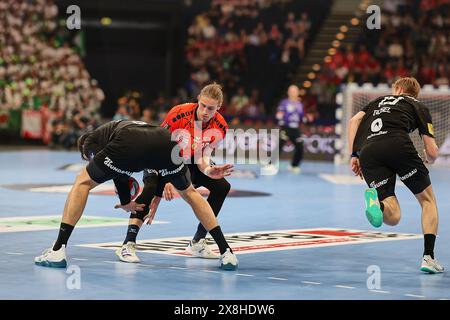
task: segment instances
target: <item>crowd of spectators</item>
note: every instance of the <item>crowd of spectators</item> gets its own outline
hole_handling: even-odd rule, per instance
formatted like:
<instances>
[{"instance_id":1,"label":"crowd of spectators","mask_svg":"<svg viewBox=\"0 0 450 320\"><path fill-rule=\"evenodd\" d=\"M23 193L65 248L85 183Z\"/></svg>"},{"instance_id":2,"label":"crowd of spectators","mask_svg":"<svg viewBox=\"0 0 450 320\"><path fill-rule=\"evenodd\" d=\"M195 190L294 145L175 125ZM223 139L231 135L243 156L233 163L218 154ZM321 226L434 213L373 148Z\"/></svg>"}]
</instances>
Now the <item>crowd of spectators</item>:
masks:
<instances>
[{"instance_id":1,"label":"crowd of spectators","mask_svg":"<svg viewBox=\"0 0 450 320\"><path fill-rule=\"evenodd\" d=\"M361 38L358 42L358 47L341 51L330 64L330 68L336 68L338 80L345 81L370 82L376 83L380 82L391 83L398 77L412 74L423 84L431 84L435 85L448 84L449 69L447 65L450 60L450 1L434 1L434 5L429 1L421 1L421 5L417 5L415 0L397 2L397 7L392 8L392 1L388 1L381 16L381 30L371 36L370 30L363 32Z\"/></svg>"},{"instance_id":2,"label":"crowd of spectators","mask_svg":"<svg viewBox=\"0 0 450 320\"><path fill-rule=\"evenodd\" d=\"M296 1L288 0L212 0L208 9L198 13L188 28L188 38L186 48L186 58L189 78L186 87L188 96L195 98L201 88L213 80L223 85L225 94L224 106L221 111L227 119L235 123L262 121L272 118L278 101L288 84L290 75L294 74L299 63L305 55L305 48L313 28L309 12ZM325 14L327 10L322 7L321 12L313 11L315 21L318 25L321 20L321 14Z\"/></svg>"},{"instance_id":3,"label":"crowd of spectators","mask_svg":"<svg viewBox=\"0 0 450 320\"><path fill-rule=\"evenodd\" d=\"M271 125L274 111L289 81L289 75L294 74L300 61L305 55L305 49L313 28L311 20L319 22L327 13L319 5L310 17L310 12L305 9L310 7L291 0L210 0L203 11L197 12L187 27L187 42L185 50L187 67L187 83L174 98L166 98L162 94L150 103L143 104L139 92L129 92L117 100L117 111L112 119L136 119L158 124L170 107L185 102L194 100L202 87L213 80L224 86L225 100L221 111L232 125ZM78 136L86 131L96 127L101 122L99 110L105 95L86 69L73 37L69 37L64 21L58 21L58 9L53 0L6 0L0 2L0 110L5 111L34 109L44 111L48 119L48 138L46 142L55 147L62 146L69 148L75 144ZM331 1L318 0L328 5Z\"/></svg>"},{"instance_id":4,"label":"crowd of spectators","mask_svg":"<svg viewBox=\"0 0 450 320\"><path fill-rule=\"evenodd\" d=\"M186 48L188 79L184 94L168 99L161 95L146 108L142 110L145 119L158 123L170 107L180 103L195 100L199 90L206 84L216 80L224 86L225 98L221 111L232 126L247 125L254 126L273 126L273 112L287 85L288 78L305 54L305 44L312 30L311 19L306 11L293 10L292 0L243 0L212 0L204 10L196 14L187 28L188 38ZM398 77L409 75L415 76L421 84L448 85L450 76L448 63L450 59L450 0L388 0L382 8L381 30L369 30L362 23L360 36L355 43L339 47L330 60L322 65L322 69L308 93L302 99L311 126L305 126L304 130L313 132L332 131L336 93L340 90L341 84L351 82L392 83ZM131 113L125 100L119 106L116 118L144 119Z\"/></svg>"},{"instance_id":5,"label":"crowd of spectators","mask_svg":"<svg viewBox=\"0 0 450 320\"><path fill-rule=\"evenodd\" d=\"M319 104L330 106L335 105L335 95L339 90L341 84L350 82L375 84L382 83L392 84L398 77L407 76L415 76L421 85L429 84L437 86L442 85L449 85L450 73L450 0L386 0L381 10L381 30L368 30L363 22L360 37L354 44L340 47L328 63L324 64L322 70L317 79L313 84L310 92Z\"/></svg>"},{"instance_id":6,"label":"crowd of spectators","mask_svg":"<svg viewBox=\"0 0 450 320\"><path fill-rule=\"evenodd\" d=\"M4 111L32 109L37 110L49 110L50 119L50 144L56 146L61 145L71 148L80 132L96 125L98 119L98 111L104 98L103 92L99 87L96 81L90 77L79 54L65 36L68 31L63 24L58 23L58 9L53 0L1 0L0 5L0 110Z\"/></svg>"}]
</instances>

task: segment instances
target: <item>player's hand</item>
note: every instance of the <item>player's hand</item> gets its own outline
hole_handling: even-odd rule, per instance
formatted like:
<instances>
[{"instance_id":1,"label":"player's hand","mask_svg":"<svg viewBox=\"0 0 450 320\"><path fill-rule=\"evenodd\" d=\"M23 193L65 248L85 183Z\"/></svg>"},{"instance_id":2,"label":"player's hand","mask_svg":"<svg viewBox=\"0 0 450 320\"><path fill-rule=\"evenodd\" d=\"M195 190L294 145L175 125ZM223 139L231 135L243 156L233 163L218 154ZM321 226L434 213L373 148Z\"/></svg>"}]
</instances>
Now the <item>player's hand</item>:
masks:
<instances>
[{"instance_id":1,"label":"player's hand","mask_svg":"<svg viewBox=\"0 0 450 320\"><path fill-rule=\"evenodd\" d=\"M170 183L166 183L165 188L164 186L163 196L166 201L170 201L174 199L176 192L177 192L174 186Z\"/></svg>"},{"instance_id":2,"label":"player's hand","mask_svg":"<svg viewBox=\"0 0 450 320\"><path fill-rule=\"evenodd\" d=\"M361 169L359 159L356 157L352 157L350 163L351 169L355 175L356 176L358 176L363 180L362 170Z\"/></svg>"},{"instance_id":3,"label":"player's hand","mask_svg":"<svg viewBox=\"0 0 450 320\"><path fill-rule=\"evenodd\" d=\"M114 208L116 209L120 209L119 208L124 210L127 212L136 213L136 211L143 211L145 204L139 204L134 201L132 201L126 205L116 204Z\"/></svg>"},{"instance_id":4,"label":"player's hand","mask_svg":"<svg viewBox=\"0 0 450 320\"><path fill-rule=\"evenodd\" d=\"M155 196L152 200L149 210L149 214L144 217L144 222L145 220L147 225L151 225L154 218L160 202L161 201L161 197L159 197Z\"/></svg>"},{"instance_id":5,"label":"player's hand","mask_svg":"<svg viewBox=\"0 0 450 320\"><path fill-rule=\"evenodd\" d=\"M434 162L435 161L431 161L428 157L425 148L423 151L423 162L426 164L433 164Z\"/></svg>"},{"instance_id":6,"label":"player's hand","mask_svg":"<svg viewBox=\"0 0 450 320\"><path fill-rule=\"evenodd\" d=\"M234 169L233 165L231 164L224 164L226 165L217 166L219 165L210 166L205 170L205 174L209 177L213 179L219 179L223 178L227 176L230 176Z\"/></svg>"}]
</instances>

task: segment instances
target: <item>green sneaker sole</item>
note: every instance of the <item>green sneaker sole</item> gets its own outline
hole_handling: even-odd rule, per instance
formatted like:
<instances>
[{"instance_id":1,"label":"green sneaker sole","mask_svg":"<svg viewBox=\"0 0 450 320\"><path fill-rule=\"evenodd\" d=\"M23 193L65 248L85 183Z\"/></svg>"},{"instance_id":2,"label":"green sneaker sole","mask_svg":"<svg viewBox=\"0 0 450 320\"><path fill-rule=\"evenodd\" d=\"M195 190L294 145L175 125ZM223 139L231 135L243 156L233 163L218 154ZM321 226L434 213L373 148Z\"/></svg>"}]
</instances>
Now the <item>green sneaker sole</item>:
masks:
<instances>
[{"instance_id":1,"label":"green sneaker sole","mask_svg":"<svg viewBox=\"0 0 450 320\"><path fill-rule=\"evenodd\" d=\"M219 267L223 270L229 271L233 271L237 270L238 266L236 265L234 265L230 263L226 264L221 264L221 267Z\"/></svg>"},{"instance_id":2,"label":"green sneaker sole","mask_svg":"<svg viewBox=\"0 0 450 320\"><path fill-rule=\"evenodd\" d=\"M435 271L431 269L424 267L423 266L420 270L426 273L433 274L444 273L440 271Z\"/></svg>"},{"instance_id":3,"label":"green sneaker sole","mask_svg":"<svg viewBox=\"0 0 450 320\"><path fill-rule=\"evenodd\" d=\"M57 262L43 261L39 262L35 262L35 265L46 267L55 268L65 268L67 267L67 263L65 259L64 260Z\"/></svg>"},{"instance_id":4,"label":"green sneaker sole","mask_svg":"<svg viewBox=\"0 0 450 320\"><path fill-rule=\"evenodd\" d=\"M423 266L420 270L426 273L434 274L435 272L432 270L424 267Z\"/></svg>"},{"instance_id":5,"label":"green sneaker sole","mask_svg":"<svg viewBox=\"0 0 450 320\"><path fill-rule=\"evenodd\" d=\"M381 210L378 205L374 204L373 203L373 202L377 202L378 196L376 189L372 188L365 190L365 197L366 209L365 213L368 220L372 226L378 228L382 225L383 221L383 214Z\"/></svg>"}]
</instances>

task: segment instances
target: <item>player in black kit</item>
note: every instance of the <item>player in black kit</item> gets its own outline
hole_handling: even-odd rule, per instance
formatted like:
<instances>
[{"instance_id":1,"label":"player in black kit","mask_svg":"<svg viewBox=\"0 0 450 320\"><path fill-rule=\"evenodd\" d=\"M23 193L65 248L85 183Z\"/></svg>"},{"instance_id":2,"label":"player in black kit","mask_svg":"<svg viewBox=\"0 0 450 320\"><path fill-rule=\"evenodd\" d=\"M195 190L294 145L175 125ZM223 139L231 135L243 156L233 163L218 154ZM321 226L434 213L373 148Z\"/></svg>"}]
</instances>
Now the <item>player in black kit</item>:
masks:
<instances>
[{"instance_id":1,"label":"player in black kit","mask_svg":"<svg viewBox=\"0 0 450 320\"><path fill-rule=\"evenodd\" d=\"M65 248L71 233L83 212L90 190L102 183L112 179L121 179L128 178L134 172L139 172L147 168L157 170L159 175L166 181L170 182L178 191L183 199L191 206L197 217L214 239L219 247L221 255L221 268L227 270L235 270L239 262L226 241L210 206L206 201L193 187L180 153L180 148L176 141L172 141L170 133L163 128L152 126L140 121L113 121L96 129L92 135L98 143L98 148L93 158L86 167L79 173L66 201L58 237L52 248L45 250L42 255L35 258L35 264L48 267L67 267ZM131 202L121 207L128 211L136 212L142 210L142 206L130 200ZM221 166L213 166L210 170L221 172L233 170L231 164Z\"/></svg>"},{"instance_id":2,"label":"player in black kit","mask_svg":"<svg viewBox=\"0 0 450 320\"><path fill-rule=\"evenodd\" d=\"M375 227L379 227L384 223L392 226L398 224L401 215L400 206L395 195L396 174L416 197L422 208L422 227L424 235L424 252L422 261L421 270L430 273L441 273L444 269L434 257L434 247L438 226L438 214L435 197L432 188L428 170L422 162L433 163L438 155L438 148L435 141L431 116L429 110L417 98L420 91L420 86L415 78L406 77L398 80L393 84L393 94L376 99L368 104L349 121L349 146L352 151L351 162L351 168L354 173L363 177L370 188L365 191L366 207L366 215L370 223ZM425 148L425 161L420 158L409 136L417 128L422 138Z\"/></svg>"},{"instance_id":3,"label":"player in black kit","mask_svg":"<svg viewBox=\"0 0 450 320\"><path fill-rule=\"evenodd\" d=\"M89 161L93 159L96 154L102 150L102 146L104 146L108 143L109 137L104 131L112 131L117 124L118 123L111 122L106 125L104 130L97 130L83 134L77 141L79 151L83 160ZM113 179L113 180L121 205L115 206L118 208L122 208L126 211L129 211L135 214L146 206L141 202L135 201L141 205L136 205L136 203L131 201L132 199L130 191L130 181L135 179L125 175L121 175ZM147 184L153 183L157 183L157 177L152 176L151 179L144 180L144 184L147 180Z\"/></svg>"}]
</instances>

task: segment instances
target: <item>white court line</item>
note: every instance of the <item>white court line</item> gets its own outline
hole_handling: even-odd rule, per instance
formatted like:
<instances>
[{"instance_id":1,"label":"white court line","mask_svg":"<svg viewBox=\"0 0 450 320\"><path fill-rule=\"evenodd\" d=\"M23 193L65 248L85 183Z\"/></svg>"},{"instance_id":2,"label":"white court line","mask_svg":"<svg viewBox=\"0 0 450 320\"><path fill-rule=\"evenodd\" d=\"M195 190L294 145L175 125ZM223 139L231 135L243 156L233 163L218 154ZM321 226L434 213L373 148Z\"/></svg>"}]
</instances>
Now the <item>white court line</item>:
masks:
<instances>
[{"instance_id":1,"label":"white court line","mask_svg":"<svg viewBox=\"0 0 450 320\"><path fill-rule=\"evenodd\" d=\"M267 277L267 279L278 280L284 281L289 280L285 278L271 277Z\"/></svg>"},{"instance_id":2,"label":"white court line","mask_svg":"<svg viewBox=\"0 0 450 320\"><path fill-rule=\"evenodd\" d=\"M4 252L5 254L14 255L24 255L24 253L10 252Z\"/></svg>"},{"instance_id":3,"label":"white court line","mask_svg":"<svg viewBox=\"0 0 450 320\"><path fill-rule=\"evenodd\" d=\"M103 261L105 263L116 264L120 263L118 264L122 264L122 262L118 261Z\"/></svg>"},{"instance_id":4,"label":"white court line","mask_svg":"<svg viewBox=\"0 0 450 320\"><path fill-rule=\"evenodd\" d=\"M351 289L355 289L355 287L342 285L335 285L334 287L338 288Z\"/></svg>"},{"instance_id":5,"label":"white court line","mask_svg":"<svg viewBox=\"0 0 450 320\"><path fill-rule=\"evenodd\" d=\"M318 285L322 284L320 282L306 281L302 281L300 282L304 284ZM338 288L351 289L355 289L355 287L342 285L334 285L334 287ZM267 277L267 279L283 281L287 281L289 279L284 278L274 277ZM371 292L387 294L390 294L390 291L376 290L368 290ZM404 294L405 296L419 298L426 298L425 296L421 295L408 294ZM171 266L167 268L181 270L188 270L188 268L184 267ZM249 277L253 277L254 275L249 274L237 273L236 275ZM222 272L211 270L198 270L201 271L211 273L220 273ZM102 262L113 264L121 263L122 262L116 261L104 261ZM143 264L139 264L137 265L148 267L154 267L154 265ZM73 258L73 260L86 260L88 259ZM441 300L450 300L446 298L442 298L444 299L438 299Z\"/></svg>"},{"instance_id":6,"label":"white court line","mask_svg":"<svg viewBox=\"0 0 450 320\"><path fill-rule=\"evenodd\" d=\"M421 295L407 294L403 294L406 296L410 297L423 298L427 298L425 296Z\"/></svg>"},{"instance_id":7,"label":"white court line","mask_svg":"<svg viewBox=\"0 0 450 320\"><path fill-rule=\"evenodd\" d=\"M370 292L381 293L390 294L390 291L376 290L369 290Z\"/></svg>"},{"instance_id":8,"label":"white court line","mask_svg":"<svg viewBox=\"0 0 450 320\"><path fill-rule=\"evenodd\" d=\"M139 263L136 265L147 267L155 267L155 265L145 264Z\"/></svg>"},{"instance_id":9,"label":"white court line","mask_svg":"<svg viewBox=\"0 0 450 320\"><path fill-rule=\"evenodd\" d=\"M355 289L355 287L342 285L334 285L334 287L338 288L351 289ZM421 295L408 294L404 294L404 296L418 298L426 298L425 296ZM300 281L304 284L318 285L322 284L320 282L306 281ZM390 291L376 290L368 290L371 292L387 294L390 294ZM274 277L267 277L267 279L283 281L289 280L285 278ZM171 266L167 268L181 270L188 270L188 268L184 267ZM119 261L103 261L104 263L117 264L123 264ZM248 274L238 273L235 275L250 277L254 277L254 275ZM211 273L220 273L222 272L211 270L198 270L201 271ZM141 263L136 265L147 267L155 267L154 265L142 264ZM72 258L73 260L86 261L89 259L75 258ZM23 253L4 253L9 254L23 255ZM437 299L440 300L450 300L447 298Z\"/></svg>"},{"instance_id":10,"label":"white court line","mask_svg":"<svg viewBox=\"0 0 450 320\"><path fill-rule=\"evenodd\" d=\"M319 285L322 283L317 282L305 281L300 281L305 284Z\"/></svg>"}]
</instances>

